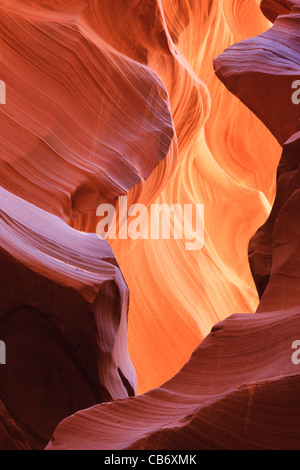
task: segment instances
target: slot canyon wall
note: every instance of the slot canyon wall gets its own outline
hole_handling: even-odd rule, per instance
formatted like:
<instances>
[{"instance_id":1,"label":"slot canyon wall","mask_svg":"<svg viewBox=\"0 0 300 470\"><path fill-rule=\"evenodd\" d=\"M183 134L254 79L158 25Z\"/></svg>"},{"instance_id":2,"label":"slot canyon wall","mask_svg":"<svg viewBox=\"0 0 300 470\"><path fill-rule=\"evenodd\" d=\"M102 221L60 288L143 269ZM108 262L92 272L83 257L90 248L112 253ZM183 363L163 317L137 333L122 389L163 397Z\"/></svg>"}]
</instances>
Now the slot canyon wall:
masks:
<instances>
[{"instance_id":1,"label":"slot canyon wall","mask_svg":"<svg viewBox=\"0 0 300 470\"><path fill-rule=\"evenodd\" d=\"M0 105L0 242L1 248L0 337L7 345L7 364L0 366L0 449L22 449L287 449L300 448L299 369L291 360L293 341L300 340L299 257L300 230L297 220L299 201L300 107L292 103L292 82L299 77L300 47L299 43L300 1L270 0L21 0L2 0L0 7L1 53L0 79L6 83L6 105ZM121 195L131 204L204 204L204 247L191 252L185 249L185 240L101 239L96 235L99 204L112 204L118 209Z\"/></svg>"}]
</instances>

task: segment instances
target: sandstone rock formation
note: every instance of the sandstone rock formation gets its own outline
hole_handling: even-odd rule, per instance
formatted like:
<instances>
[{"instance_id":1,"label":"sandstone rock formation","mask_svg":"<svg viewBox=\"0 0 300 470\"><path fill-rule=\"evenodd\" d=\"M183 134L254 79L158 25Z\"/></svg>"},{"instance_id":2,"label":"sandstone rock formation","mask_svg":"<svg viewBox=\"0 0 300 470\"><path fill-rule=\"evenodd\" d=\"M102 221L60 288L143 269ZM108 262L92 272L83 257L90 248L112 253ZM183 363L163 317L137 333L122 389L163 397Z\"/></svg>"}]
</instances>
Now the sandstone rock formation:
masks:
<instances>
[{"instance_id":1,"label":"sandstone rock formation","mask_svg":"<svg viewBox=\"0 0 300 470\"><path fill-rule=\"evenodd\" d=\"M6 105L0 108L1 138L0 180L1 188L1 268L0 337L6 342L8 358L0 373L0 396L11 416L25 433L24 447L43 448L59 421L71 413L93 404L134 394L136 390L136 376L128 354L127 339L128 289L111 248L94 234L83 233L70 228L65 222L75 226L78 219L86 220L101 202L116 202L117 197L148 177L158 163L170 153L165 171L167 177L173 165L173 126L167 94L163 84L151 69L119 53L91 30L79 16L88 2L16 1L1 2L1 79L5 80L7 95ZM8 446L6 435L1 433L0 448ZM7 428L8 418L4 415L4 427Z\"/></svg>"},{"instance_id":2,"label":"sandstone rock formation","mask_svg":"<svg viewBox=\"0 0 300 470\"><path fill-rule=\"evenodd\" d=\"M78 1L56 2L40 1L4 0L1 4L1 32L3 40L1 55L1 75L7 86L7 103L0 114L2 156L0 170L0 183L2 187L67 221L74 221L98 206L101 202L114 201L117 197L148 177L157 164L167 156L173 134L173 125L165 87L152 70L120 54L95 33L79 15L87 2Z\"/></svg>"},{"instance_id":3,"label":"sandstone rock formation","mask_svg":"<svg viewBox=\"0 0 300 470\"><path fill-rule=\"evenodd\" d=\"M250 264L259 295L263 297L259 306L260 311L281 308L287 308L299 305L297 285L299 274L296 244L299 230L296 222L297 216L297 205L299 186L300 133L296 133L284 144L282 157L280 161L277 173L277 192L271 213L265 224L261 227L251 239L249 247L249 258ZM286 219L288 214L291 219ZM277 285L275 289L274 281Z\"/></svg>"},{"instance_id":4,"label":"sandstone rock formation","mask_svg":"<svg viewBox=\"0 0 300 470\"><path fill-rule=\"evenodd\" d=\"M269 218L251 239L249 249L249 259L252 272L261 301L259 307L259 311L267 311L298 306L297 283L298 274L296 245L297 241L296 206L297 202L299 153L300 153L299 138L300 107L292 101L293 84L299 77L300 52L298 34L300 19L300 1L263 1L260 6L265 15L274 22L274 26L258 37L237 44L228 49L215 60L215 68L218 76L230 90L238 96L265 124L284 147L277 173L277 187L275 200ZM288 212L290 221L286 216Z\"/></svg>"},{"instance_id":5,"label":"sandstone rock formation","mask_svg":"<svg viewBox=\"0 0 300 470\"><path fill-rule=\"evenodd\" d=\"M0 108L1 141L0 172L0 338L7 344L7 365L0 365L0 449L42 449L54 434L46 449L290 449L299 447L299 373L291 358L293 341L300 338L298 228L294 222L299 208L298 162L299 148L299 109L291 100L293 81L299 77L299 1L283 0L229 0L225 2L205 0L2 0L0 7L1 40L0 79L6 81L7 101ZM128 204L143 203L149 208L152 203L205 204L205 245L201 251L185 251L185 240L104 240L96 236L97 205L110 202L117 208L119 195L128 195ZM275 185L275 174L283 145L283 151ZM254 284L246 255L250 237L249 258ZM130 294L129 329L127 336L129 290Z\"/></svg>"},{"instance_id":6,"label":"sandstone rock formation","mask_svg":"<svg viewBox=\"0 0 300 470\"><path fill-rule=\"evenodd\" d=\"M75 231L58 218L0 188L0 242L1 246L0 337L6 343L7 355L6 365L1 365L0 384L0 396L11 416L23 431L29 444L34 448L41 448L49 439L55 427L61 419L78 410L97 403L134 394L136 389L135 373L128 355L127 334L128 289L111 249L105 240L101 240L95 235Z\"/></svg>"},{"instance_id":7,"label":"sandstone rock formation","mask_svg":"<svg viewBox=\"0 0 300 470\"><path fill-rule=\"evenodd\" d=\"M159 388L140 396L97 406L77 413L60 424L47 448L51 450L76 449L143 449L156 450L259 449L299 449L300 435L300 378L296 367L291 360L291 345L295 337L295 332L300 332L300 307L294 309L251 315L237 314L216 325L177 376Z\"/></svg>"},{"instance_id":8,"label":"sandstone rock formation","mask_svg":"<svg viewBox=\"0 0 300 470\"><path fill-rule=\"evenodd\" d=\"M288 13L276 17L273 27L257 37L238 43L227 49L214 62L216 73L230 91L249 107L270 130L281 145L298 130L300 114L299 107L292 102L293 84L299 77L300 48L298 37L299 17L300 19L300 2L287 2L298 6L294 6Z\"/></svg>"},{"instance_id":9,"label":"sandstone rock formation","mask_svg":"<svg viewBox=\"0 0 300 470\"><path fill-rule=\"evenodd\" d=\"M261 9L265 16L272 22L276 21L275 20L279 15L283 15L289 13L294 6L299 6L299 0L262 0L261 3Z\"/></svg>"}]
</instances>

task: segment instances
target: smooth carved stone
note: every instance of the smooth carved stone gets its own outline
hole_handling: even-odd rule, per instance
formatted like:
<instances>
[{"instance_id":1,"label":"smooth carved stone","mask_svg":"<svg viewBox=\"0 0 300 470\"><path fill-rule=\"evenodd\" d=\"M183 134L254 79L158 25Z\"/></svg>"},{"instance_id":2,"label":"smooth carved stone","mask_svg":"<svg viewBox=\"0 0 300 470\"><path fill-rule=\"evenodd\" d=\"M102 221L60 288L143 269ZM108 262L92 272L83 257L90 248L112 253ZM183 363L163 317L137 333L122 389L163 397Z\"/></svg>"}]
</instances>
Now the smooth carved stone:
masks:
<instances>
[{"instance_id":1,"label":"smooth carved stone","mask_svg":"<svg viewBox=\"0 0 300 470\"><path fill-rule=\"evenodd\" d=\"M295 104L292 100L292 96L295 90L292 85L299 79L300 57L300 46L298 33L300 25L300 8L293 8L288 14L277 17L273 27L257 37L240 42L227 49L214 61L215 73L228 89L256 114L261 121L266 125L282 146L295 132L299 131L300 119L300 106Z\"/></svg>"},{"instance_id":2,"label":"smooth carved stone","mask_svg":"<svg viewBox=\"0 0 300 470\"><path fill-rule=\"evenodd\" d=\"M263 13L270 21L274 23L274 22L279 15L281 15L288 14L294 6L300 6L300 1L298 0L262 0L261 3L261 9Z\"/></svg>"},{"instance_id":3,"label":"smooth carved stone","mask_svg":"<svg viewBox=\"0 0 300 470\"><path fill-rule=\"evenodd\" d=\"M281 159L279 163L277 174L277 186L276 195L270 215L264 225L260 227L250 241L249 248L249 260L252 273L260 298L263 296L268 285L271 273L273 269L279 270L279 266L289 255L286 251L286 240L281 250L279 250L277 236L278 238L279 229L286 230L286 237L294 235L295 238L298 229L296 204L297 198L295 193L300 189L300 131L289 139L284 145ZM298 306L297 288L293 293L293 284L291 280L285 282L287 291L282 286L278 289L272 291L273 296L272 305L264 306L267 298L264 296L259 308L263 309L271 310L279 307L282 308L283 297L287 299L290 306ZM294 277L297 271L296 264L297 251L294 249L293 257L294 261L294 269L291 264L286 275ZM284 215L293 199L293 205L295 212L290 220L286 220ZM288 305L284 305L286 309Z\"/></svg>"},{"instance_id":4,"label":"smooth carved stone","mask_svg":"<svg viewBox=\"0 0 300 470\"><path fill-rule=\"evenodd\" d=\"M300 307L294 309L260 314L237 314L216 325L208 336L193 354L190 360L174 378L159 388L140 396L96 406L79 412L60 423L47 447L48 450L97 449L114 450L119 449L158 450L253 449L299 449L300 435L300 378L292 359L292 343L300 332Z\"/></svg>"},{"instance_id":5,"label":"smooth carved stone","mask_svg":"<svg viewBox=\"0 0 300 470\"><path fill-rule=\"evenodd\" d=\"M168 153L174 133L167 92L162 82L151 69L116 51L91 28L81 14L88 2L24 2L20 0L2 0L0 8L0 25L3 39L1 57L1 79L7 84L7 103L0 111L0 143L2 151L0 166L0 185L11 192L48 211L68 221L95 210L100 203L114 201L119 196L147 178Z\"/></svg>"}]
</instances>

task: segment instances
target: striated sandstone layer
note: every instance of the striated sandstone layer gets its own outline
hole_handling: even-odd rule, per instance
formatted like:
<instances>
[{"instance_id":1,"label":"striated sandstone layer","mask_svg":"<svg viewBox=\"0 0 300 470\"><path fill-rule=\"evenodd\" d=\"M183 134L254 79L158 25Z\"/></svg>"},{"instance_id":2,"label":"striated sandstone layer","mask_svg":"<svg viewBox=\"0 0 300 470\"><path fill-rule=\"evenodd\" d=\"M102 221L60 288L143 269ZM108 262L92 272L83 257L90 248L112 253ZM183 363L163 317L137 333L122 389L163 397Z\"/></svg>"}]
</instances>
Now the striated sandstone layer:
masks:
<instances>
[{"instance_id":1,"label":"striated sandstone layer","mask_svg":"<svg viewBox=\"0 0 300 470\"><path fill-rule=\"evenodd\" d=\"M148 177L159 162L165 158L170 148L174 131L166 89L155 73L149 68L116 51L104 39L97 35L80 15L81 11L90 2L78 1L57 2L39 1L3 0L0 7L0 24L3 43L1 47L1 79L5 81L7 89L7 103L0 113L1 137L0 185L4 188L41 208L73 222L80 216L96 208L100 203L109 201L114 202L117 197ZM173 157L172 148L165 169L167 175L172 165Z\"/></svg>"},{"instance_id":2,"label":"striated sandstone layer","mask_svg":"<svg viewBox=\"0 0 300 470\"><path fill-rule=\"evenodd\" d=\"M298 34L300 22L300 1L262 1L261 8L264 13L275 25L265 33L257 37L237 44L228 49L215 60L216 73L230 91L236 94L265 124L284 147L277 173L277 184L276 197L269 218L251 239L249 249L249 259L252 273L260 297L264 296L259 306L259 311L268 311L280 308L288 308L299 305L297 290L298 269L296 248L298 229L294 219L299 189L298 176L299 155L300 151L299 138L300 108L292 101L293 82L299 79L300 53Z\"/></svg>"},{"instance_id":3,"label":"striated sandstone layer","mask_svg":"<svg viewBox=\"0 0 300 470\"><path fill-rule=\"evenodd\" d=\"M272 28L257 37L240 42L225 50L214 62L216 74L226 87L254 112L273 134L281 145L293 134L297 131L300 123L300 115L299 106L295 105L292 100L293 89L291 84L299 78L300 56L300 48L298 34L300 19L300 2L290 2L299 5L293 8L287 14L283 14L277 17Z\"/></svg>"},{"instance_id":4,"label":"striated sandstone layer","mask_svg":"<svg viewBox=\"0 0 300 470\"><path fill-rule=\"evenodd\" d=\"M0 338L6 343L7 355L6 366L1 366L0 383L0 397L9 414L23 431L27 441L34 448L41 448L46 444L59 421L74 412L97 403L134 394L136 389L135 373L128 355L127 334L128 289L111 249L105 240L101 240L95 235L75 231L58 218L22 200L0 188L0 260L1 264L0 281ZM5 449L6 445L0 434L0 446Z\"/></svg>"},{"instance_id":5,"label":"striated sandstone layer","mask_svg":"<svg viewBox=\"0 0 300 470\"><path fill-rule=\"evenodd\" d=\"M258 449L299 449L300 435L300 377L291 359L291 347L296 332L300 333L300 308L253 315L237 314L216 325L210 334L193 354L190 360L176 376L161 387L141 396L104 404L79 412L63 421L57 428L47 449L51 450L76 449L144 449L155 450Z\"/></svg>"},{"instance_id":6,"label":"striated sandstone layer","mask_svg":"<svg viewBox=\"0 0 300 470\"><path fill-rule=\"evenodd\" d=\"M298 192L300 188L299 162L300 150L300 132L292 136L285 144L277 173L277 190L272 210L269 217L263 226L259 228L250 241L249 250L249 260L253 275L259 295L262 299L259 306L260 311L268 310L276 308L288 308L300 305L300 300L297 287L299 276L297 249L300 234L297 222L297 212Z\"/></svg>"},{"instance_id":7,"label":"striated sandstone layer","mask_svg":"<svg viewBox=\"0 0 300 470\"><path fill-rule=\"evenodd\" d=\"M294 6L298 6L300 5L300 1L298 0L262 0L261 3L261 9L265 16L272 22L274 22L278 16L283 15L289 13Z\"/></svg>"}]
</instances>

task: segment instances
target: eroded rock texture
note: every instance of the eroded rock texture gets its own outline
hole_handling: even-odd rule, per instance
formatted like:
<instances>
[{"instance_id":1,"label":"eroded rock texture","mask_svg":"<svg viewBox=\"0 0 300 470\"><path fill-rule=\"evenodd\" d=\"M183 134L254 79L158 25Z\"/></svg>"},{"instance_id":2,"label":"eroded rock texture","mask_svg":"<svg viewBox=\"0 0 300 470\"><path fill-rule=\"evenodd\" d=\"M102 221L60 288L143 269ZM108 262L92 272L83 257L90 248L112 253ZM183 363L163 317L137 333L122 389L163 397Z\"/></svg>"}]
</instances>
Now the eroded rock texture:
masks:
<instances>
[{"instance_id":1,"label":"eroded rock texture","mask_svg":"<svg viewBox=\"0 0 300 470\"><path fill-rule=\"evenodd\" d=\"M1 365L0 384L0 396L9 413L24 433L32 448L40 448L48 441L55 427L61 419L78 410L97 403L134 394L136 387L135 374L128 355L127 336L128 289L109 244L95 235L75 231L58 218L35 207L1 188L0 193L0 240L1 246L0 337L6 344L7 354L6 365Z\"/></svg>"},{"instance_id":2,"label":"eroded rock texture","mask_svg":"<svg viewBox=\"0 0 300 470\"><path fill-rule=\"evenodd\" d=\"M266 222L251 239L249 247L249 258L250 264L259 295L262 299L259 306L260 311L278 308L287 308L299 305L299 300L297 285L299 281L299 265L297 244L299 240L299 229L297 221L297 206L300 186L299 171L300 143L300 133L296 133L285 143L277 174L277 188L275 200L269 217Z\"/></svg>"},{"instance_id":3,"label":"eroded rock texture","mask_svg":"<svg viewBox=\"0 0 300 470\"><path fill-rule=\"evenodd\" d=\"M277 188L275 200L268 220L256 233L251 240L249 248L249 259L252 272L261 301L258 311L269 311L278 308L289 308L299 305L298 292L298 263L296 246L298 241L297 207L299 184L298 170L300 152L299 137L300 107L292 101L293 84L299 77L300 50L299 45L300 1L263 1L261 5L262 10L270 20L274 21L274 26L265 33L256 38L237 44L226 50L215 62L216 73L230 90L236 94L265 124L284 147L277 173ZM237 66L241 61L243 55L243 64Z\"/></svg>"},{"instance_id":4,"label":"eroded rock texture","mask_svg":"<svg viewBox=\"0 0 300 470\"><path fill-rule=\"evenodd\" d=\"M284 3L297 5L285 14L278 16L280 9L277 13L273 27L259 36L233 45L217 58L214 63L217 76L222 80L226 87L251 109L270 130L281 145L298 130L300 114L299 107L292 102L292 83L299 79L300 57L299 29L300 15L300 2L286 2ZM272 2L276 12L277 2Z\"/></svg>"},{"instance_id":5,"label":"eroded rock texture","mask_svg":"<svg viewBox=\"0 0 300 470\"><path fill-rule=\"evenodd\" d=\"M0 7L3 44L1 52L1 79L5 81L7 88L7 104L0 116L2 156L0 166L0 183L4 188L46 210L72 221L94 209L102 202L111 201L148 177L159 161L163 160L168 152L173 134L173 125L165 87L152 70L124 55L120 54L95 33L80 13L90 2L74 1L63 2L4 0Z\"/></svg>"},{"instance_id":6,"label":"eroded rock texture","mask_svg":"<svg viewBox=\"0 0 300 470\"><path fill-rule=\"evenodd\" d=\"M299 6L300 4L299 0L262 0L261 3L261 9L265 16L272 22L274 22L276 18L280 15L284 15L290 12L293 7L295 6Z\"/></svg>"}]
</instances>

